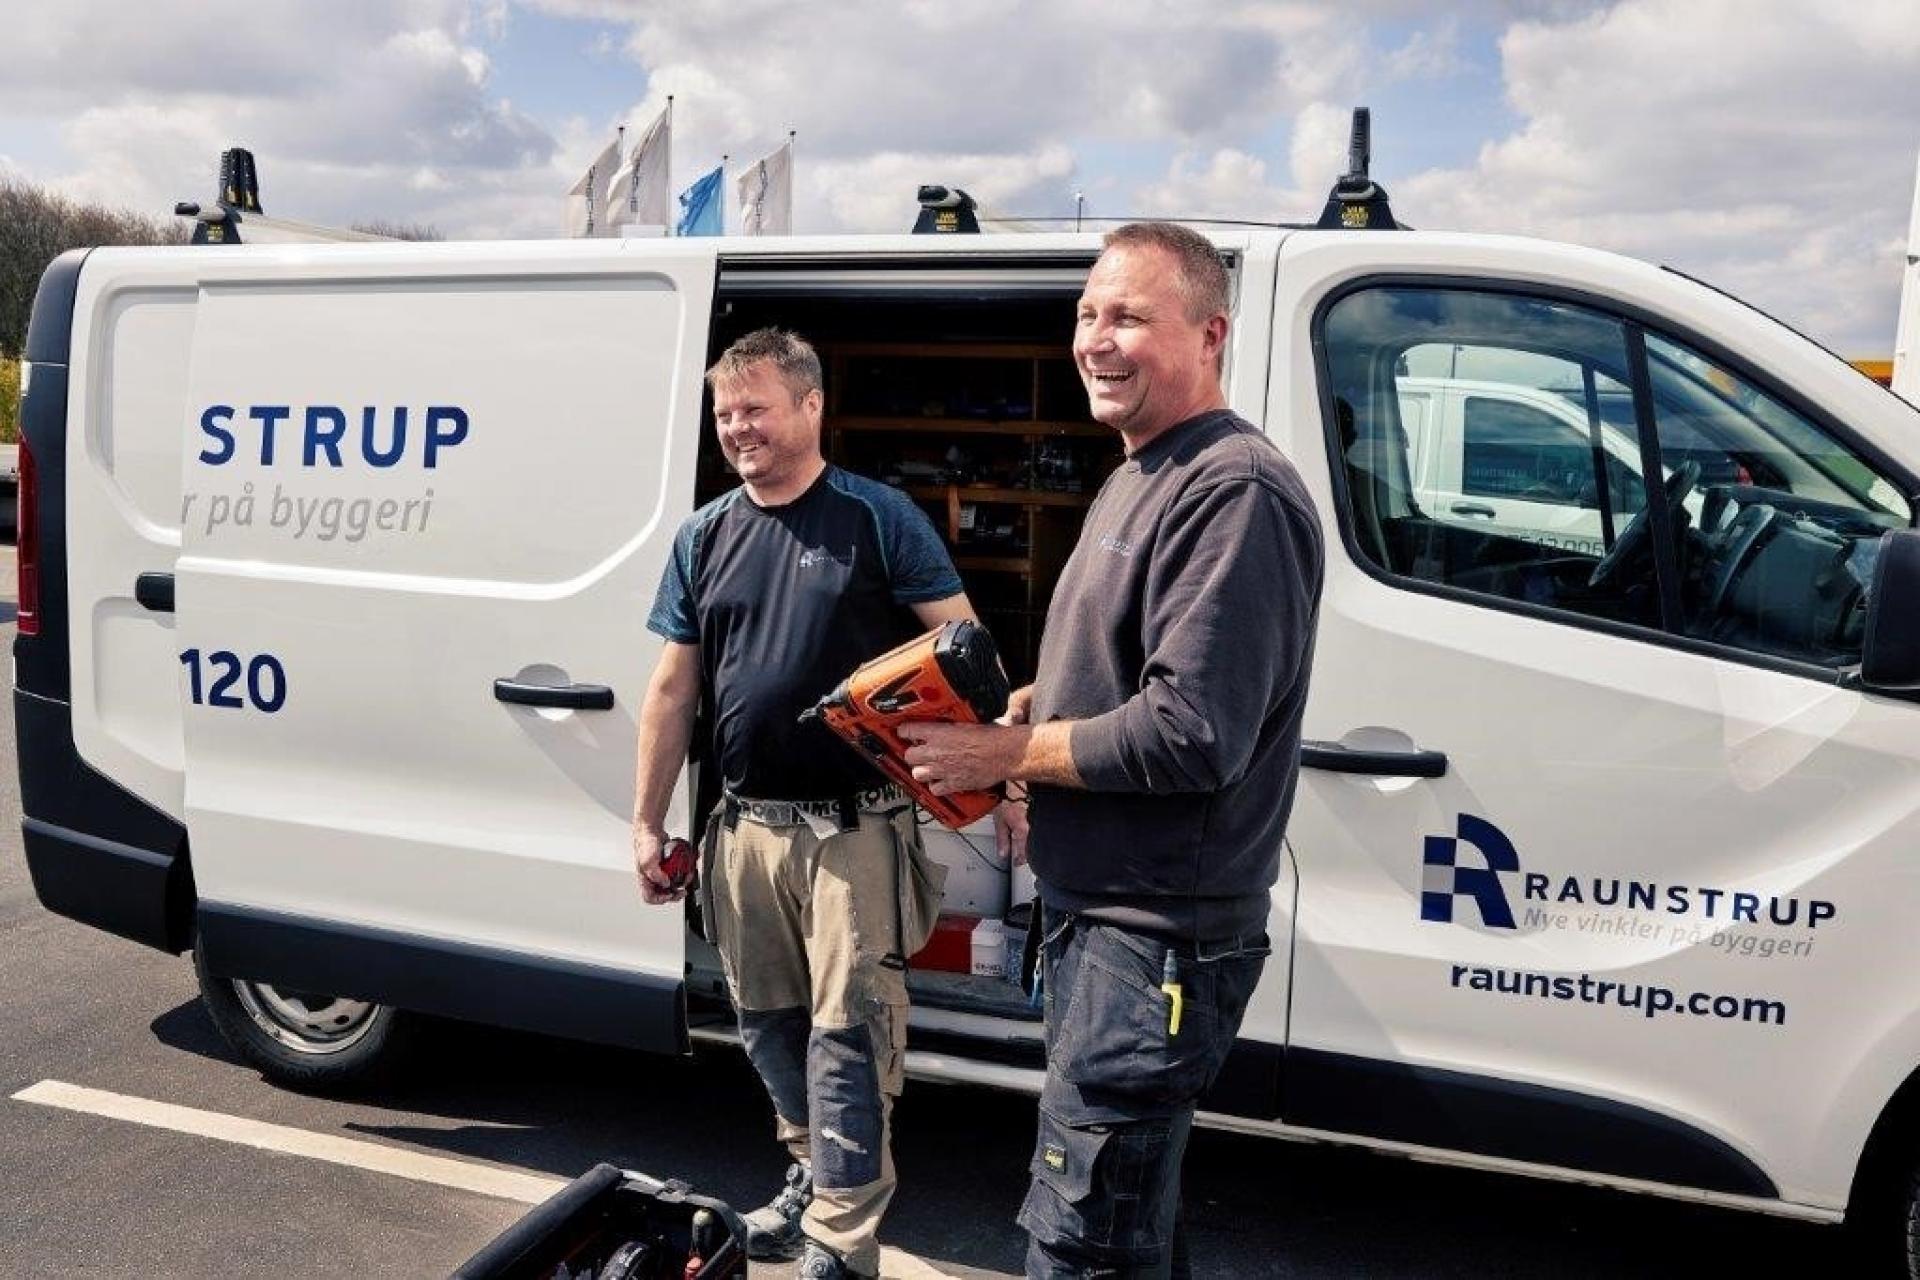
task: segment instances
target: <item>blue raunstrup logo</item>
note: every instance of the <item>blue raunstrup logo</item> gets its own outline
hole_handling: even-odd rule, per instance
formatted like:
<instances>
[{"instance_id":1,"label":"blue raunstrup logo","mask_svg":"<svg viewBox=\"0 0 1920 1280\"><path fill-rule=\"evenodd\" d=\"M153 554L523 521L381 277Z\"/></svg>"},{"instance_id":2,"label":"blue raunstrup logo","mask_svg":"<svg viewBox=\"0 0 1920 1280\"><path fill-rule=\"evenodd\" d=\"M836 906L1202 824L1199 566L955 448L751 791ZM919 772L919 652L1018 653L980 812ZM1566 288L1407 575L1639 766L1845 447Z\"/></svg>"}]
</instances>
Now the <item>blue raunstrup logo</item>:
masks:
<instances>
[{"instance_id":1,"label":"blue raunstrup logo","mask_svg":"<svg viewBox=\"0 0 1920 1280\"><path fill-rule=\"evenodd\" d=\"M1508 837L1489 821L1464 813L1458 815L1455 836L1428 835L1424 841L1421 911L1422 920L1453 923L1456 899L1469 898L1476 904L1482 924L1489 928L1516 929L1516 923L1500 877L1502 872L1519 872L1519 855ZM1460 851L1463 845L1476 851L1483 865L1460 865Z\"/></svg>"}]
</instances>

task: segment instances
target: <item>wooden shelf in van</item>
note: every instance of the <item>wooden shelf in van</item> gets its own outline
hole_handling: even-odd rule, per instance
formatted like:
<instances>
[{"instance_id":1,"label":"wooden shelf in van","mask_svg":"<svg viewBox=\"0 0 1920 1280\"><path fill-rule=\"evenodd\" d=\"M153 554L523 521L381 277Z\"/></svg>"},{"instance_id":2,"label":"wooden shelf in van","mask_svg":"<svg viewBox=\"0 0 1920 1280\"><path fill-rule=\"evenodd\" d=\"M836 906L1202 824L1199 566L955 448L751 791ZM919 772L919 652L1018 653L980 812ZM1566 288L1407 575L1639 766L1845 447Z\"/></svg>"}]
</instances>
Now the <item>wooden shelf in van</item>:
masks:
<instances>
[{"instance_id":1,"label":"wooden shelf in van","mask_svg":"<svg viewBox=\"0 0 1920 1280\"><path fill-rule=\"evenodd\" d=\"M1005 572L1009 573L1030 574L1033 568L1031 557L1006 557L961 554L953 557L955 567L962 571Z\"/></svg>"},{"instance_id":2,"label":"wooden shelf in van","mask_svg":"<svg viewBox=\"0 0 1920 1280\"><path fill-rule=\"evenodd\" d=\"M824 424L827 429L849 432L891 432L1013 435L1026 436L1073 436L1111 438L1114 434L1110 429L1094 422L1014 420L994 420L934 417L829 415Z\"/></svg>"},{"instance_id":3,"label":"wooden shelf in van","mask_svg":"<svg viewBox=\"0 0 1920 1280\"><path fill-rule=\"evenodd\" d=\"M984 486L963 486L957 486L957 495L961 501L982 502L1030 506L1088 507L1094 499L1092 494ZM906 485L902 489L913 497L933 501L944 501L948 495L948 485Z\"/></svg>"}]
</instances>

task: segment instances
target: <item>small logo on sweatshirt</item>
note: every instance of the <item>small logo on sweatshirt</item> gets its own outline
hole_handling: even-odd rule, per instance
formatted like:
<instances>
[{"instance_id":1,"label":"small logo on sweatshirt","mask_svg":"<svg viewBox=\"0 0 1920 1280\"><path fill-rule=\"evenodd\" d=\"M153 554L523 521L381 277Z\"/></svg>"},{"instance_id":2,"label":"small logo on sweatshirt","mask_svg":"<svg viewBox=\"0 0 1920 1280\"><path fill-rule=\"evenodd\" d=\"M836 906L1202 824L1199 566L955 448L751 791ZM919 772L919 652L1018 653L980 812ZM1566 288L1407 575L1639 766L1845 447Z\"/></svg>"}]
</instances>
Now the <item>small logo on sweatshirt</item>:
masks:
<instances>
[{"instance_id":1,"label":"small logo on sweatshirt","mask_svg":"<svg viewBox=\"0 0 1920 1280\"><path fill-rule=\"evenodd\" d=\"M832 558L825 550L806 550L799 556L799 567L805 569L826 563Z\"/></svg>"},{"instance_id":2,"label":"small logo on sweatshirt","mask_svg":"<svg viewBox=\"0 0 1920 1280\"><path fill-rule=\"evenodd\" d=\"M1132 556L1134 549L1133 545L1121 539L1109 535L1100 537L1098 544L1101 550L1124 558Z\"/></svg>"}]
</instances>

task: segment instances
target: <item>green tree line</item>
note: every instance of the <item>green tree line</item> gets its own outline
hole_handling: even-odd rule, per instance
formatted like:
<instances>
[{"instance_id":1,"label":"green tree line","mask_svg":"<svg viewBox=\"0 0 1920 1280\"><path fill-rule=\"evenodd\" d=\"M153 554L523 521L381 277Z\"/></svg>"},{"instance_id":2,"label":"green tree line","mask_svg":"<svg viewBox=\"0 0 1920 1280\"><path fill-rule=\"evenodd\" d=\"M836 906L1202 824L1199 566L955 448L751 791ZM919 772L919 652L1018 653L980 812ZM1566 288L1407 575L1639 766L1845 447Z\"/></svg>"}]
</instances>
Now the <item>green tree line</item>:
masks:
<instances>
[{"instance_id":1,"label":"green tree line","mask_svg":"<svg viewBox=\"0 0 1920 1280\"><path fill-rule=\"evenodd\" d=\"M53 259L70 248L106 245L184 244L191 230L183 221L82 204L17 179L0 179L0 356L18 360L22 352L34 294L41 274Z\"/></svg>"},{"instance_id":2,"label":"green tree line","mask_svg":"<svg viewBox=\"0 0 1920 1280\"><path fill-rule=\"evenodd\" d=\"M48 263L70 248L103 245L184 243L190 233L184 223L82 204L14 178L0 178L0 442L18 440L20 360L37 284Z\"/></svg>"}]
</instances>

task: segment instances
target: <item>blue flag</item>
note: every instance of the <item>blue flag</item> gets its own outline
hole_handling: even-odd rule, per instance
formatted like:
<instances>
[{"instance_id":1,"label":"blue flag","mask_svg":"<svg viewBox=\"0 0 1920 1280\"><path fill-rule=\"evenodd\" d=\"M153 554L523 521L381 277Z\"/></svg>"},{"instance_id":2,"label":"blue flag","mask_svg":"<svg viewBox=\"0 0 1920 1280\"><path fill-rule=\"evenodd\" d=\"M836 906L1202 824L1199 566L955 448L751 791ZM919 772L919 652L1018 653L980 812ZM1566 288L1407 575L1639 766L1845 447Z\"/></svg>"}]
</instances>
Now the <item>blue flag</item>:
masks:
<instances>
[{"instance_id":1,"label":"blue flag","mask_svg":"<svg viewBox=\"0 0 1920 1280\"><path fill-rule=\"evenodd\" d=\"M722 193L723 176L721 168L717 166L697 180L678 196L681 214L674 233L679 236L724 235Z\"/></svg>"}]
</instances>

